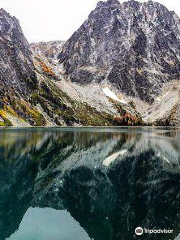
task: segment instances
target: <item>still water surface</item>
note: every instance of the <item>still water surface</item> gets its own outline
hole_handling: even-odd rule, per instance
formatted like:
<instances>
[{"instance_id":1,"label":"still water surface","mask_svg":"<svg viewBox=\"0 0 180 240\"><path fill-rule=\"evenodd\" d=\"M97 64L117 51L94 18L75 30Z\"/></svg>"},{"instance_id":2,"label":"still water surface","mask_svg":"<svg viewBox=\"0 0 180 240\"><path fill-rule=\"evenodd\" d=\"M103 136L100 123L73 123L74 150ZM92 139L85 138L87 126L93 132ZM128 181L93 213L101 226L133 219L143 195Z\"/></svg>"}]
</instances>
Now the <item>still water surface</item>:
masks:
<instances>
[{"instance_id":1,"label":"still water surface","mask_svg":"<svg viewBox=\"0 0 180 240\"><path fill-rule=\"evenodd\" d=\"M116 128L105 129L101 128L68 129L54 128L33 128L29 129L0 129L0 240L110 240L154 239L161 240L180 240L180 130L176 129L124 128L120 129ZM140 227L148 229L166 229L173 230L173 234L144 234L140 236L134 235L135 228Z\"/></svg>"}]
</instances>

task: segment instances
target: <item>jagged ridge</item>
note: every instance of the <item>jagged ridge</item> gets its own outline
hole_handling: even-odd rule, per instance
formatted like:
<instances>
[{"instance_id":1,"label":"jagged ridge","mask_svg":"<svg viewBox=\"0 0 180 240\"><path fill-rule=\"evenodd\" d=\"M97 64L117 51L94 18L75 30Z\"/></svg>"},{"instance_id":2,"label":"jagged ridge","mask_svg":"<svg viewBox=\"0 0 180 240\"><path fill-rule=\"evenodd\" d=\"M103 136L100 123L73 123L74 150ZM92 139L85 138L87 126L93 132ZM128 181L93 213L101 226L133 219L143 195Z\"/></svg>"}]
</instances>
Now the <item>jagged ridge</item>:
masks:
<instances>
[{"instance_id":1,"label":"jagged ridge","mask_svg":"<svg viewBox=\"0 0 180 240\"><path fill-rule=\"evenodd\" d=\"M137 97L150 103L152 103L157 95L161 92L162 83L168 82L175 79L179 79L180 61L180 24L178 16L173 12L169 11L162 5L158 3L150 1L143 3L132 1L125 2L121 4L116 0L110 0L106 2L99 2L95 10L91 12L88 19L84 23L65 44L59 56L59 60L63 65L65 74L73 81L83 84L87 84L92 81L101 82L110 82L117 88L128 95Z\"/></svg>"}]
</instances>

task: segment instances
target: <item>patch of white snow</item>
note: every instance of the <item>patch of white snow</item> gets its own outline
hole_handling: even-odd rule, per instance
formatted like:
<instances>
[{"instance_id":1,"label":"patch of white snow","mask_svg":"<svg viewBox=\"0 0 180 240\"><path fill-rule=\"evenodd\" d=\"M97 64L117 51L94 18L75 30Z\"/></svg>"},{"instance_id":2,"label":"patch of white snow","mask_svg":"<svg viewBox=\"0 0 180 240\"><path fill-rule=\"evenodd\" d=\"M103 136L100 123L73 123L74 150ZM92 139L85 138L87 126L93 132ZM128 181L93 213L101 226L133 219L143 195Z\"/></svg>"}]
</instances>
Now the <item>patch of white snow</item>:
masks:
<instances>
[{"instance_id":1,"label":"patch of white snow","mask_svg":"<svg viewBox=\"0 0 180 240\"><path fill-rule=\"evenodd\" d=\"M124 99L120 100L115 93L111 91L108 87L104 88L103 87L103 91L106 96L110 98L123 104L127 104L127 103Z\"/></svg>"}]
</instances>

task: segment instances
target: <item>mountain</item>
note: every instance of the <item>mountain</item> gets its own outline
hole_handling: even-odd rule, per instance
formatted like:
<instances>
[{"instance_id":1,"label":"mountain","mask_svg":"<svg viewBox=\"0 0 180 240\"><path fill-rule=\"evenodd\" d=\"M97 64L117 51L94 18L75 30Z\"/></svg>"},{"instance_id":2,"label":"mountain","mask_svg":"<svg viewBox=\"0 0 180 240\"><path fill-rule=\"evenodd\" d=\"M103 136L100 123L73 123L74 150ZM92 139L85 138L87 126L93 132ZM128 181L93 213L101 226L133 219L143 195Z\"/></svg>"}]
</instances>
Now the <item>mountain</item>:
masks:
<instances>
[{"instance_id":1,"label":"mountain","mask_svg":"<svg viewBox=\"0 0 180 240\"><path fill-rule=\"evenodd\" d=\"M0 66L0 125L12 125L11 116L19 116L18 123L19 125L21 121L20 118L23 117L23 112L25 112L23 101L28 101L33 90L37 89L38 83L32 56L29 46L28 42L24 36L18 20L14 17L11 17L5 10L1 9L0 10Z\"/></svg>"},{"instance_id":2,"label":"mountain","mask_svg":"<svg viewBox=\"0 0 180 240\"><path fill-rule=\"evenodd\" d=\"M0 47L0 97L0 126L9 126L76 126L89 125L93 126L152 125L180 125L180 85L179 81L180 59L180 21L177 15L158 3L151 1L143 3L132 0L121 4L118 0L108 0L97 4L95 10L91 12L88 18L67 42L59 41L43 42L29 44L24 35L17 19L11 16L4 10L0 9L0 39L2 43Z\"/></svg>"},{"instance_id":3,"label":"mountain","mask_svg":"<svg viewBox=\"0 0 180 240\"><path fill-rule=\"evenodd\" d=\"M28 88L34 89L37 84L37 80L31 52L29 48L29 45L23 34L22 30L17 19L15 17L11 17L7 12L0 8L0 62L1 66L0 71L1 94L8 94L6 90L7 86L10 94L10 91L16 91L17 94L21 94L26 98L29 94Z\"/></svg>"},{"instance_id":4,"label":"mountain","mask_svg":"<svg viewBox=\"0 0 180 240\"><path fill-rule=\"evenodd\" d=\"M85 22L64 45L59 57L59 61L63 64L65 74L67 74L71 80L82 84L86 84L93 81L100 82L108 82L129 96L137 97L147 102L152 103L157 95L159 94L164 83L180 78L179 72L180 68L180 26L179 19L175 13L169 11L161 4L150 1L143 3L135 1L130 1L120 4L118 0L110 0L106 2L99 2L95 10L91 12L88 19Z\"/></svg>"},{"instance_id":5,"label":"mountain","mask_svg":"<svg viewBox=\"0 0 180 240\"><path fill-rule=\"evenodd\" d=\"M66 79L62 73L58 61L57 56L64 43L61 41L57 41L46 43L35 43L30 45L24 36L18 20L14 17L10 16L5 10L0 9L0 35L1 39L0 54L1 59L0 64L0 84L1 88L0 109L0 126L65 126L84 125L109 126L113 125L115 115L119 113L124 116L122 120L126 123L131 120L135 125L142 121L138 112L132 107L123 107L117 103L111 103L107 97L103 96L107 104L98 109L94 104L90 104L85 100L74 98L69 94L64 91ZM60 86L63 81L64 83L62 89ZM71 86L67 85L68 89Z\"/></svg>"},{"instance_id":6,"label":"mountain","mask_svg":"<svg viewBox=\"0 0 180 240\"><path fill-rule=\"evenodd\" d=\"M110 0L105 2L99 2L88 18L84 23L63 46L62 50L58 56L60 64L62 65L64 73L70 81L86 86L91 83L95 83L101 86L107 85L118 95L120 95L128 101L133 101L137 109L141 114L143 119L147 124L164 125L180 125L179 100L180 41L180 22L179 18L176 14L160 4L152 1L141 3L133 0L120 4L119 0Z\"/></svg>"}]
</instances>

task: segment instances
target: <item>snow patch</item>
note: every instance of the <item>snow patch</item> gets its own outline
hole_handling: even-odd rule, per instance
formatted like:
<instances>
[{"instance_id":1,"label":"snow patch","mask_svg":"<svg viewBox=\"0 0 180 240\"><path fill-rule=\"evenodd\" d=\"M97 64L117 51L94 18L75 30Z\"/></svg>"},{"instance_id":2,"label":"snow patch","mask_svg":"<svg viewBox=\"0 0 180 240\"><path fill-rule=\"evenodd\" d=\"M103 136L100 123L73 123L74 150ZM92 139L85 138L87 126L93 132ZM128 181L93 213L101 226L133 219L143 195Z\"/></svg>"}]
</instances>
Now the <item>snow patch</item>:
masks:
<instances>
[{"instance_id":1,"label":"snow patch","mask_svg":"<svg viewBox=\"0 0 180 240\"><path fill-rule=\"evenodd\" d=\"M127 104L127 103L124 99L120 100L115 93L111 91L108 87L104 88L103 87L103 91L106 96L110 98L123 104Z\"/></svg>"},{"instance_id":2,"label":"snow patch","mask_svg":"<svg viewBox=\"0 0 180 240\"><path fill-rule=\"evenodd\" d=\"M168 92L162 97L166 97L169 93L169 90Z\"/></svg>"},{"instance_id":3,"label":"snow patch","mask_svg":"<svg viewBox=\"0 0 180 240\"><path fill-rule=\"evenodd\" d=\"M158 97L157 96L156 101L158 101L158 102L165 98L167 95L168 97L169 92L168 90L168 92L163 95L164 96Z\"/></svg>"}]
</instances>

